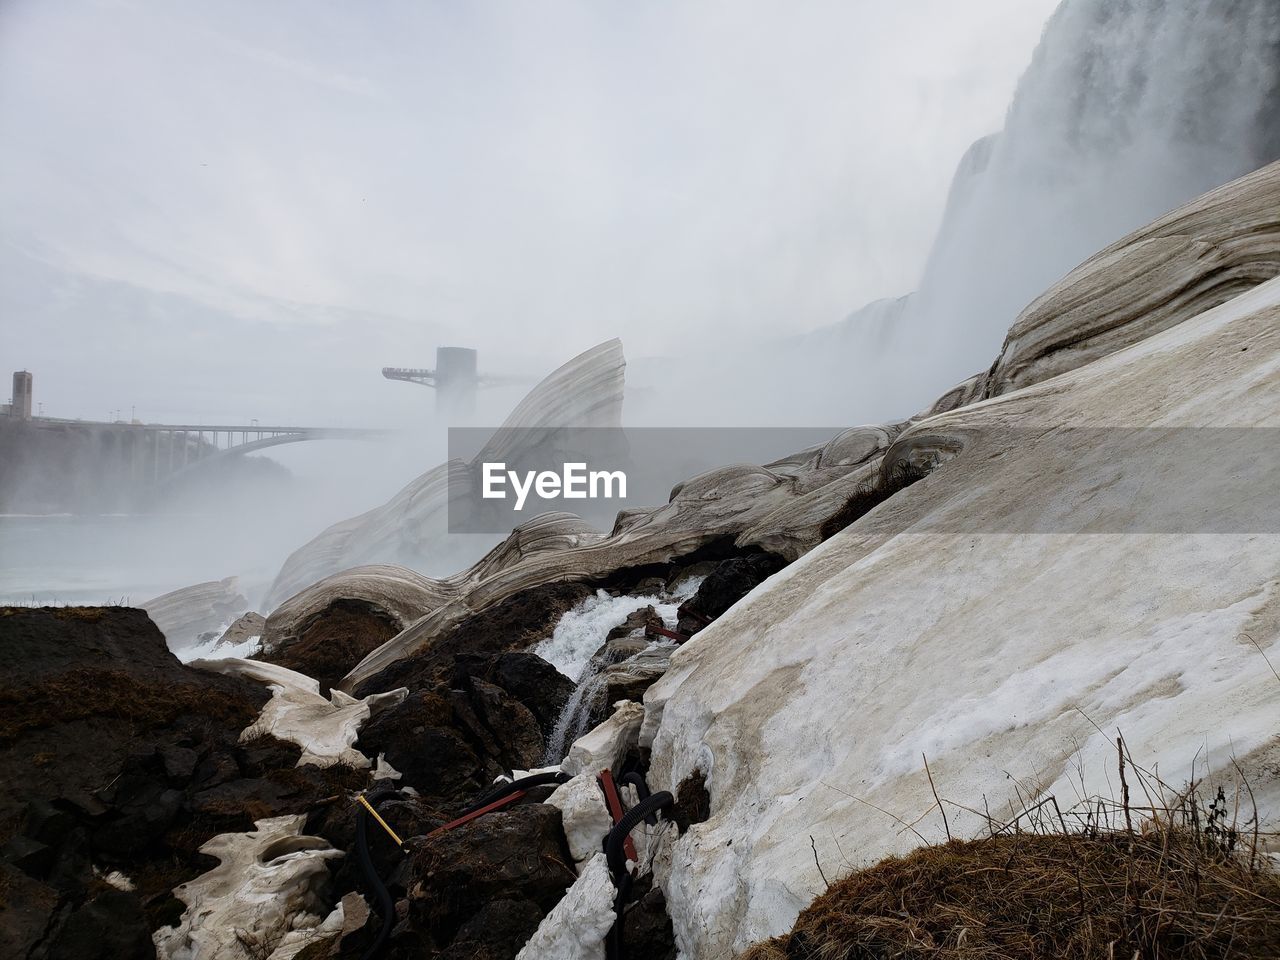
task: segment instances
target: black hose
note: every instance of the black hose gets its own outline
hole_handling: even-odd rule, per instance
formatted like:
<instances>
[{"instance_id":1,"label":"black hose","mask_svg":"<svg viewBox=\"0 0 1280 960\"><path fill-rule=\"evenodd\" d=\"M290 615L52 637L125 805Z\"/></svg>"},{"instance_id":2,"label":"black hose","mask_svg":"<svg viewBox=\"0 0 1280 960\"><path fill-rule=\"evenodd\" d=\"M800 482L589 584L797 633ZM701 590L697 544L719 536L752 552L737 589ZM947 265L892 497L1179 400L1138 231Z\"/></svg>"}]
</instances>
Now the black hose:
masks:
<instances>
[{"instance_id":1,"label":"black hose","mask_svg":"<svg viewBox=\"0 0 1280 960\"><path fill-rule=\"evenodd\" d=\"M561 771L535 774L512 781L508 783L501 784L485 793L477 800L459 813L459 817L465 816L517 791L553 783L562 784L572 779L570 775Z\"/></svg>"},{"instance_id":2,"label":"black hose","mask_svg":"<svg viewBox=\"0 0 1280 960\"><path fill-rule=\"evenodd\" d=\"M651 792L642 774L636 770L624 775L618 782L622 784L630 784L636 789L638 801L642 802L650 796ZM653 810L645 819L646 824L651 826L657 824L657 810Z\"/></svg>"},{"instance_id":3,"label":"black hose","mask_svg":"<svg viewBox=\"0 0 1280 960\"><path fill-rule=\"evenodd\" d=\"M615 922L606 940L606 953L608 960L623 960L625 953L623 935L625 906L632 882L631 876L626 869L625 841L634 828L661 809L674 804L674 796L668 791L659 791L644 798L628 811L610 831L605 840L604 847L608 867L617 889L615 901Z\"/></svg>"},{"instance_id":4,"label":"black hose","mask_svg":"<svg viewBox=\"0 0 1280 960\"><path fill-rule=\"evenodd\" d=\"M389 891L375 869L368 845L368 828L369 814L361 804L357 809L355 846L357 857L376 898L382 918L382 925L374 942L364 954L362 960L374 960L382 954L386 947L390 937L394 921L394 903Z\"/></svg>"}]
</instances>

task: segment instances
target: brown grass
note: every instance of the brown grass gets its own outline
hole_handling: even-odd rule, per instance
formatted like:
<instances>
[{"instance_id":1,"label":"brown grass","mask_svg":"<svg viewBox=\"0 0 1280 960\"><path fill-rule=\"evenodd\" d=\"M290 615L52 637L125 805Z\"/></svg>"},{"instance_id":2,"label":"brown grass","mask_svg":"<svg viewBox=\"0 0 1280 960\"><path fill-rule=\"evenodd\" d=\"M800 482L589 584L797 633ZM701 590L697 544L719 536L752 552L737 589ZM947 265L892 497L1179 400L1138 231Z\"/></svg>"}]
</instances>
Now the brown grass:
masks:
<instances>
[{"instance_id":1,"label":"brown grass","mask_svg":"<svg viewBox=\"0 0 1280 960\"><path fill-rule=\"evenodd\" d=\"M820 539L824 541L838 533L897 493L928 475L929 470L900 461L890 470L883 470L872 482L861 484L839 509L822 523L819 532Z\"/></svg>"},{"instance_id":2,"label":"brown grass","mask_svg":"<svg viewBox=\"0 0 1280 960\"><path fill-rule=\"evenodd\" d=\"M220 720L239 728L251 723L258 712L258 707L248 699L205 683L171 683L158 681L120 670L79 669L39 681L40 697L32 697L30 690L14 687L0 689L0 744L13 742L25 731L91 718L113 718L149 727L170 725L179 718L192 715Z\"/></svg>"},{"instance_id":3,"label":"brown grass","mask_svg":"<svg viewBox=\"0 0 1280 960\"><path fill-rule=\"evenodd\" d=\"M1182 828L1139 835L1003 835L922 848L906 858L893 858L839 881L800 916L792 933L752 948L743 960L861 960L928 957L932 960L1070 960L1090 958L1194 960L1234 957L1280 958L1280 881L1273 873L1251 870L1241 859L1208 846L1192 831Z\"/></svg>"},{"instance_id":4,"label":"brown grass","mask_svg":"<svg viewBox=\"0 0 1280 960\"><path fill-rule=\"evenodd\" d=\"M1130 758L1122 736L1116 739L1122 796L1119 801L1093 796L1062 812L1053 796L1044 796L1003 823L986 814L988 837L924 846L906 857L890 858L836 882L800 915L791 933L751 948L741 960L1087 960L1225 960L1229 958L1280 958L1280 879L1264 854L1252 790L1237 765L1236 798L1230 802L1221 785L1207 801L1197 780L1178 793ZM1130 803L1129 781L1149 800L1147 806ZM1242 800L1254 809L1245 820ZM950 802L936 796L938 809Z\"/></svg>"}]
</instances>

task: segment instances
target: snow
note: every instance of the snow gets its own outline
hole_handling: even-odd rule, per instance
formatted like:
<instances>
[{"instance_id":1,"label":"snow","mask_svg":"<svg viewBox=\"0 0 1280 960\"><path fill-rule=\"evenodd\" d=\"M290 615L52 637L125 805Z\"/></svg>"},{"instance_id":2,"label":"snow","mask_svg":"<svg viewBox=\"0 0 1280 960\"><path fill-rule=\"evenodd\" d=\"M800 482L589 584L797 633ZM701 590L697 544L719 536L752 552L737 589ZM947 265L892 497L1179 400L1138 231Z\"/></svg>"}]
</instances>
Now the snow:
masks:
<instances>
[{"instance_id":1,"label":"snow","mask_svg":"<svg viewBox=\"0 0 1280 960\"><path fill-rule=\"evenodd\" d=\"M571 854L580 872L588 860L601 851L604 839L613 825L602 791L594 773L582 773L561 785L544 802L561 810L563 828Z\"/></svg>"},{"instance_id":2,"label":"snow","mask_svg":"<svg viewBox=\"0 0 1280 960\"><path fill-rule=\"evenodd\" d=\"M334 688L328 699L319 694L319 683L312 678L284 667L259 661L227 657L214 660L193 660L189 665L198 669L252 679L267 685L273 695L263 707L258 719L241 733L242 739L265 733L296 744L303 749L297 765L312 764L323 766L339 762L360 768L371 767L370 759L353 748L361 727L374 713L403 701L408 694L406 687L357 699Z\"/></svg>"},{"instance_id":3,"label":"snow","mask_svg":"<svg viewBox=\"0 0 1280 960\"><path fill-rule=\"evenodd\" d=\"M629 701L619 701L610 717L574 743L560 767L563 771L574 776L584 773L595 775L605 769L620 770L629 748L637 745L640 728L646 711L640 704Z\"/></svg>"},{"instance_id":4,"label":"snow","mask_svg":"<svg viewBox=\"0 0 1280 960\"><path fill-rule=\"evenodd\" d=\"M602 960L605 955L604 941L615 921L613 902L615 893L603 852L597 853L583 870L578 879L541 923L536 931L517 956L517 960Z\"/></svg>"},{"instance_id":5,"label":"snow","mask_svg":"<svg viewBox=\"0 0 1280 960\"><path fill-rule=\"evenodd\" d=\"M188 664L197 659L247 659L258 653L261 643L261 636L253 635L238 643L219 644L216 640L208 643L194 644L174 651L175 655L184 663Z\"/></svg>"},{"instance_id":6,"label":"snow","mask_svg":"<svg viewBox=\"0 0 1280 960\"><path fill-rule=\"evenodd\" d=\"M916 423L898 443L953 438L965 447L960 454L770 580L674 654L671 671L646 694L645 738L653 741L652 789L673 789L696 768L707 776L712 817L682 835L659 870L683 957L729 956L786 928L823 887L810 842L831 877L919 843L896 816L933 841L943 837L923 757L943 798L994 811L1022 807L1017 793L1057 797L1065 808L1083 793L1110 794L1119 731L1135 761L1180 789L1192 775L1235 792L1235 762L1245 771L1265 819L1280 810L1275 731L1279 684L1257 647L1280 663L1280 533L1264 524L1235 533L1200 533L1205 506L1258 518L1256 498L1273 499L1275 466L1260 442L1257 456L1233 460L1229 487L1214 472L1179 471L1176 491L1143 473L1183 436L1179 431L1102 431L1082 445L1053 426L1280 427L1280 279L1126 349L1043 383ZM1198 434L1206 464L1232 454L1216 432ZM952 834L980 833L981 818L949 806ZM1162 517L1175 532L1143 533L1151 516Z\"/></svg>"},{"instance_id":7,"label":"snow","mask_svg":"<svg viewBox=\"0 0 1280 960\"><path fill-rule=\"evenodd\" d=\"M217 835L204 844L199 852L219 859L219 866L174 889L175 896L188 906L177 927L160 927L153 936L160 960L241 960L245 955L245 944L272 945L292 931L304 931L323 926L335 934L341 927L341 914L335 925L330 909L321 897L331 878L325 861L345 856L321 838L301 835L307 816L301 815L258 820L249 833Z\"/></svg>"}]
</instances>

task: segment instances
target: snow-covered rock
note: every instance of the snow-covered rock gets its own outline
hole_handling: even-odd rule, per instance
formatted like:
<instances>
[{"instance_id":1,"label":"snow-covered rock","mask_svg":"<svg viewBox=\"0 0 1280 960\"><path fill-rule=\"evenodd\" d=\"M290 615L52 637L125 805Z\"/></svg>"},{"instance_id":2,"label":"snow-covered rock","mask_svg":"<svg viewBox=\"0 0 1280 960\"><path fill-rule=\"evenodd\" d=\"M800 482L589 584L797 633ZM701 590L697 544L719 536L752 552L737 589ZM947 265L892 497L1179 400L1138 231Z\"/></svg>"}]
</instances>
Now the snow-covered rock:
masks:
<instances>
[{"instance_id":1,"label":"snow-covered rock","mask_svg":"<svg viewBox=\"0 0 1280 960\"><path fill-rule=\"evenodd\" d=\"M360 768L369 768L371 760L354 748L361 727L374 713L403 701L409 693L405 687L357 699L335 688L327 699L319 693L319 683L312 678L284 667L259 661L228 657L218 660L194 660L188 666L207 671L248 678L268 685L273 694L256 721L242 733L244 739L265 733L296 744L303 749L298 765L313 764L322 766L340 762ZM384 770L389 777L394 771L388 766Z\"/></svg>"},{"instance_id":2,"label":"snow-covered rock","mask_svg":"<svg viewBox=\"0 0 1280 960\"><path fill-rule=\"evenodd\" d=\"M536 931L517 956L518 960L601 960L605 955L604 941L615 921L614 905L615 890L610 877L604 854L598 852L582 871L578 879L541 923Z\"/></svg>"},{"instance_id":3,"label":"snow-covered rock","mask_svg":"<svg viewBox=\"0 0 1280 960\"><path fill-rule=\"evenodd\" d=\"M637 744L645 713L645 708L636 702L622 701L615 705L615 709L608 719L574 742L560 766L563 771L575 777L587 772L594 777L604 769L619 770L629 749Z\"/></svg>"},{"instance_id":4,"label":"snow-covered rock","mask_svg":"<svg viewBox=\"0 0 1280 960\"><path fill-rule=\"evenodd\" d=\"M370 654L338 684L347 692L393 663L431 644L471 614L495 605L527 589L555 581L592 582L623 568L666 563L716 541L733 540L739 548L758 546L790 559L801 555L823 540L823 525L846 504L851 496L877 480L884 452L901 430L896 426L858 426L842 432L825 444L762 466L740 464L709 471L676 485L667 504L622 515L608 536L590 530L580 519L564 513L547 514L521 526L474 566L452 578L459 588L458 598L429 613Z\"/></svg>"},{"instance_id":5,"label":"snow-covered rock","mask_svg":"<svg viewBox=\"0 0 1280 960\"><path fill-rule=\"evenodd\" d=\"M544 802L561 810L563 828L571 854L580 873L587 861L601 851L603 841L613 824L595 773L582 773L557 788Z\"/></svg>"},{"instance_id":6,"label":"snow-covered rock","mask_svg":"<svg viewBox=\"0 0 1280 960\"><path fill-rule=\"evenodd\" d=\"M242 960L247 955L276 956L273 952L291 934L326 926L336 936L342 927L341 911L331 911L324 898L330 877L326 861L345 855L321 838L302 835L305 814L258 820L252 832L216 835L199 849L201 853L219 858L219 866L174 889L175 896L187 905L178 926L160 928L153 936L161 960ZM307 940L311 937L295 936L291 940Z\"/></svg>"},{"instance_id":7,"label":"snow-covered rock","mask_svg":"<svg viewBox=\"0 0 1280 960\"><path fill-rule=\"evenodd\" d=\"M264 651L271 652L299 636L314 619L337 601L355 601L388 618L402 629L432 610L454 598L458 590L450 581L428 578L407 568L388 564L376 564L354 568L327 577L307 587L278 606L269 616L261 633Z\"/></svg>"},{"instance_id":8,"label":"snow-covered rock","mask_svg":"<svg viewBox=\"0 0 1280 960\"><path fill-rule=\"evenodd\" d=\"M1050 793L1069 806L1082 791L1109 792L1120 731L1134 760L1178 788L1191 776L1230 779L1238 762L1265 817L1280 810L1276 708L1280 686L1258 648L1280 650L1280 525L1276 521L1277 444L1271 438L1280 424L1280 280L1273 280L1213 309L1101 359L1030 387L921 421L902 434L887 458L935 453L942 465L768 581L677 651L670 671L645 696L653 744L652 789L673 789L697 768L706 775L712 815L679 838L662 878L682 953L692 959L726 956L790 926L798 911L823 889L811 842L830 876L870 862L944 833L922 758L945 799L995 812ZM948 806L952 834L973 835L984 823L974 814Z\"/></svg>"}]
</instances>

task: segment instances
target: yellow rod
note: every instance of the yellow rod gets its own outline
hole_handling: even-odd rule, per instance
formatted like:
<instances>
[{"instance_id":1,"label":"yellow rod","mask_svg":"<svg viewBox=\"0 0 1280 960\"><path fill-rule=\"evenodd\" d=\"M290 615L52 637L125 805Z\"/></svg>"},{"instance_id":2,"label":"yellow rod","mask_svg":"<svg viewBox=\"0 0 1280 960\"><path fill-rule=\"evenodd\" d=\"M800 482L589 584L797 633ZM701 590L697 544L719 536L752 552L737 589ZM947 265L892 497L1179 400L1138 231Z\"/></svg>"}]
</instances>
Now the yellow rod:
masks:
<instances>
[{"instance_id":1,"label":"yellow rod","mask_svg":"<svg viewBox=\"0 0 1280 960\"><path fill-rule=\"evenodd\" d=\"M393 840L397 846L403 848L404 843L367 800L362 793L357 799L381 826Z\"/></svg>"}]
</instances>

